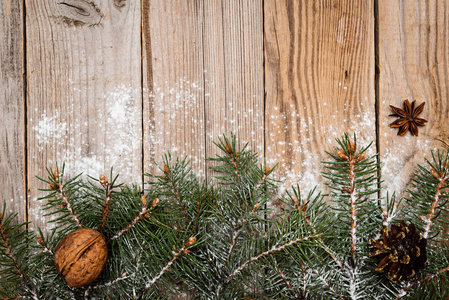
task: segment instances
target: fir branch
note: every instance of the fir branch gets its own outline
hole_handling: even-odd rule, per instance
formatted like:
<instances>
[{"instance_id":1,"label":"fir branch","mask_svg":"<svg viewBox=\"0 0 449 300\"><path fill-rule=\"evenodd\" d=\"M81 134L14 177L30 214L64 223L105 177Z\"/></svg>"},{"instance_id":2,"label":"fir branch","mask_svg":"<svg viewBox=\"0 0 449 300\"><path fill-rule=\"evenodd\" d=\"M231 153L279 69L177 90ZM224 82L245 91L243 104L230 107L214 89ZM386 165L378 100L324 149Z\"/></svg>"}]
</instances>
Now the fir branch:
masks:
<instances>
[{"instance_id":1,"label":"fir branch","mask_svg":"<svg viewBox=\"0 0 449 300\"><path fill-rule=\"evenodd\" d=\"M280 269L279 268L278 273L286 287L287 288L287 292L292 295L295 299L297 299L299 298L296 292L293 290L291 285L289 281L285 276L282 270ZM302 298L305 298L305 292L306 292L305 288L306 284L305 277L305 269L303 269L304 271L304 276L303 280L304 282L304 286L302 296Z\"/></svg>"},{"instance_id":2,"label":"fir branch","mask_svg":"<svg viewBox=\"0 0 449 300\"><path fill-rule=\"evenodd\" d=\"M297 198L291 198L291 201L294 203L297 210L303 217L306 223L310 228L312 232L312 233L316 234L316 231L310 220L306 215L306 211L308 207L308 201L307 201L301 206L298 201ZM342 262L338 259L336 255L326 244L322 238L317 239L321 244L324 249L331 257L341 270L344 268Z\"/></svg>"},{"instance_id":3,"label":"fir branch","mask_svg":"<svg viewBox=\"0 0 449 300\"><path fill-rule=\"evenodd\" d=\"M48 245L41 236L38 236L37 239L39 244L43 247L42 252L51 254L53 257L54 253L53 252Z\"/></svg>"},{"instance_id":4,"label":"fir branch","mask_svg":"<svg viewBox=\"0 0 449 300\"><path fill-rule=\"evenodd\" d=\"M306 276L306 270L303 262L301 262L301 268L303 275L303 283L302 298L305 298L306 296L306 283L307 285Z\"/></svg>"},{"instance_id":5,"label":"fir branch","mask_svg":"<svg viewBox=\"0 0 449 300\"><path fill-rule=\"evenodd\" d=\"M134 276L134 274L133 274L129 276L128 275L126 272L123 272L119 277L113 280L103 284L99 285L89 285L87 289L85 290L84 297L87 300L89 295L89 294L92 290L99 289L107 288L114 285L119 282L130 278Z\"/></svg>"},{"instance_id":6,"label":"fir branch","mask_svg":"<svg viewBox=\"0 0 449 300\"><path fill-rule=\"evenodd\" d=\"M79 228L83 227L82 226L76 214L73 210L70 202L64 190L64 185L61 181L57 187L57 190L61 197L65 205L64 205L67 210L68 210L70 214L73 218Z\"/></svg>"},{"instance_id":7,"label":"fir branch","mask_svg":"<svg viewBox=\"0 0 449 300\"><path fill-rule=\"evenodd\" d=\"M237 231L234 229L232 235L232 239L228 252L227 259L229 259L233 249L239 236L243 229L243 225L254 215L259 206L259 203L256 203L253 208L251 212L242 220L239 220L239 221L236 226L236 227L240 227L239 228Z\"/></svg>"},{"instance_id":8,"label":"fir branch","mask_svg":"<svg viewBox=\"0 0 449 300\"><path fill-rule=\"evenodd\" d=\"M111 200L111 196L113 187L113 183L108 183L108 181L105 175L101 174L99 177L99 181L105 190L105 198L103 211L102 216L100 231L103 232L105 229L109 206Z\"/></svg>"},{"instance_id":9,"label":"fir branch","mask_svg":"<svg viewBox=\"0 0 449 300\"><path fill-rule=\"evenodd\" d=\"M397 300L406 295L406 292L413 289L417 288L420 285L430 280L443 273L445 273L449 271L449 265L443 268L442 268L435 273L430 274L423 278L412 283L409 283L399 291L395 299Z\"/></svg>"},{"instance_id":10,"label":"fir branch","mask_svg":"<svg viewBox=\"0 0 449 300\"><path fill-rule=\"evenodd\" d=\"M439 174L433 169L432 168L431 173L432 175L439 180L439 182L436 187L432 204L431 203L430 211L427 217L421 216L420 217L425 223L423 237L427 239L430 231L431 226L433 222L433 217L434 219L435 215L436 208L440 200L440 197L442 193L442 188L446 185L446 181L449 179L449 175L448 175L444 177Z\"/></svg>"},{"instance_id":11,"label":"fir branch","mask_svg":"<svg viewBox=\"0 0 449 300\"><path fill-rule=\"evenodd\" d=\"M133 221L125 227L119 232L110 238L109 241L110 242L116 239L117 239L136 225L141 219L145 217L145 218L149 217L148 214L159 202L159 199L157 198L154 199L150 207L147 207L145 198L146 197L142 196L142 202L143 204L141 212L137 215Z\"/></svg>"},{"instance_id":12,"label":"fir branch","mask_svg":"<svg viewBox=\"0 0 449 300\"><path fill-rule=\"evenodd\" d=\"M179 194L179 192L177 188L171 175L171 168L166 164L164 164L164 170L165 178L168 182L169 183L174 194L185 216L187 223L187 225L190 221L190 220L187 213L186 207L181 198Z\"/></svg>"},{"instance_id":13,"label":"fir branch","mask_svg":"<svg viewBox=\"0 0 449 300\"><path fill-rule=\"evenodd\" d=\"M263 257L283 250L288 247L293 245L299 242L306 241L313 238L318 238L323 234L319 233L321 234L317 234L311 235L293 240L281 246L277 247L273 247L272 249L265 251L254 257L248 260L236 269L226 278L225 282L227 283L244 269L251 263L258 260Z\"/></svg>"},{"instance_id":14,"label":"fir branch","mask_svg":"<svg viewBox=\"0 0 449 300\"><path fill-rule=\"evenodd\" d=\"M237 163L237 159L239 155L239 152L235 153L234 154L234 149L226 138L225 136L225 141L224 148L226 153L228 153L231 159L233 165L234 171L237 176L238 181L240 182L241 180L241 175L238 168Z\"/></svg>"},{"instance_id":15,"label":"fir branch","mask_svg":"<svg viewBox=\"0 0 449 300\"><path fill-rule=\"evenodd\" d=\"M151 288L151 287L170 267L183 253L187 254L190 252L187 248L196 243L196 238L194 237L190 237L185 245L184 245L180 248L178 252L173 252L173 258L162 268L158 274L149 281L146 284L142 290L141 293Z\"/></svg>"},{"instance_id":16,"label":"fir branch","mask_svg":"<svg viewBox=\"0 0 449 300\"><path fill-rule=\"evenodd\" d=\"M4 227L2 222L3 218L3 214L0 213L0 235L3 241L4 246L9 257L13 264L13 265L17 272L20 278L24 281L24 277L19 266L15 257L12 252L10 245L7 238L6 233L5 227Z\"/></svg>"},{"instance_id":17,"label":"fir branch","mask_svg":"<svg viewBox=\"0 0 449 300\"><path fill-rule=\"evenodd\" d=\"M25 256L26 252L30 246L29 240L32 236L28 233L23 234L25 235L19 234L14 237L12 243L8 238L8 234L13 231L13 234L17 234L17 230L25 224L11 226L10 222L13 217L11 215L5 219L3 214L6 208L6 204L4 202L3 213L0 212L0 237L4 244L0 246L4 247L14 269L16 270L17 274L22 282L24 287L31 297L31 298L35 300L39 300L37 296L33 289L27 281L30 279L29 269L22 271L21 267L18 261L20 261L23 256ZM16 254L13 253L13 248L16 241L20 239L19 243L25 241L25 244L23 248L19 246L16 250ZM11 275L9 275L7 280L11 280ZM20 289L17 285L15 289ZM0 291L3 294L4 291Z\"/></svg>"},{"instance_id":18,"label":"fir branch","mask_svg":"<svg viewBox=\"0 0 449 300\"><path fill-rule=\"evenodd\" d=\"M323 283L326 288L334 294L341 300L347 300L343 297L334 289L332 287L322 276L317 270L314 270L315 274L317 275L319 280Z\"/></svg>"},{"instance_id":19,"label":"fir branch","mask_svg":"<svg viewBox=\"0 0 449 300\"><path fill-rule=\"evenodd\" d=\"M356 145L350 141L346 135L345 138L342 142L338 142L343 146L343 150L337 151L337 156L344 160L348 163L349 171L347 175L349 180L349 187L343 187L342 189L347 192L348 192L350 200L351 227L350 235L351 239L351 249L354 260L356 258L357 250L357 203L361 196L357 197L354 190L355 180L355 164L365 158L364 152L358 155L355 155Z\"/></svg>"},{"instance_id":20,"label":"fir branch","mask_svg":"<svg viewBox=\"0 0 449 300\"><path fill-rule=\"evenodd\" d=\"M399 203L395 201L395 195L394 193L390 200L387 193L387 200L386 207L382 205L382 210L383 224L384 226L389 227L392 221L396 218L399 213L398 209L399 205Z\"/></svg>"}]
</instances>

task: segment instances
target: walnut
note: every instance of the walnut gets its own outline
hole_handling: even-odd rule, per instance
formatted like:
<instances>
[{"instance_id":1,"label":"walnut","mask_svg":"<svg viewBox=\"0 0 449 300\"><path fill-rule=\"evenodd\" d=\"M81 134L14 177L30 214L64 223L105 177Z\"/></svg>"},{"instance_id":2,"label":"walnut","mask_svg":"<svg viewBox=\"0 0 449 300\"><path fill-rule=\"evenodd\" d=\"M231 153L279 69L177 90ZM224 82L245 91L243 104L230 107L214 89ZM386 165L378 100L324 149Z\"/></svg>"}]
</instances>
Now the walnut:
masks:
<instances>
[{"instance_id":1,"label":"walnut","mask_svg":"<svg viewBox=\"0 0 449 300\"><path fill-rule=\"evenodd\" d=\"M95 281L101 273L106 262L108 254L105 238L100 232L92 229L80 228L63 238L57 245L55 253L55 266L58 271L65 279L68 285L72 287L80 287L88 285Z\"/></svg>"}]
</instances>

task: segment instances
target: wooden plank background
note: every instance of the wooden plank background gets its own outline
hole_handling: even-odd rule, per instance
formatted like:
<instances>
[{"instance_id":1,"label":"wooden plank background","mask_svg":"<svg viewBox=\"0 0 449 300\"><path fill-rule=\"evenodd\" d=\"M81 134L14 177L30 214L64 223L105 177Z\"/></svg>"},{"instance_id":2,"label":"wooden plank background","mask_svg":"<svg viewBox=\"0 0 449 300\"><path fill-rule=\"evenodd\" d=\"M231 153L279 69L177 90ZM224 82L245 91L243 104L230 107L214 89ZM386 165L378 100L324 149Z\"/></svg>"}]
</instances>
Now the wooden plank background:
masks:
<instances>
[{"instance_id":1,"label":"wooden plank background","mask_svg":"<svg viewBox=\"0 0 449 300\"><path fill-rule=\"evenodd\" d=\"M63 0L20 1L0 0L0 102L0 141L0 160L1 198L6 200L8 210L19 212L20 220L32 221L34 226L48 226L35 199L41 195L35 175L44 176L46 166L65 161L68 176L84 171L96 177L113 166L125 183L141 182L143 172L156 172L152 159L160 163L162 154L169 150L176 156L188 155L197 174L211 179L205 158L217 153L212 141L222 134L236 133L240 142L247 142L267 159L269 166L280 163L275 176L282 180L281 193L292 183L298 183L305 192L322 182L320 161L326 158L324 151L333 151L334 139L346 132L356 132L361 143L375 142L371 153L379 152L383 165L384 193L395 191L401 196L417 166L433 147L448 148L449 139L448 116L449 11L447 1L345 0L295 1L291 0L147 0L137 1ZM401 106L404 99L427 102L422 117L429 120L428 125L420 129L418 137L398 137L388 124L392 122L388 105Z\"/></svg>"}]
</instances>

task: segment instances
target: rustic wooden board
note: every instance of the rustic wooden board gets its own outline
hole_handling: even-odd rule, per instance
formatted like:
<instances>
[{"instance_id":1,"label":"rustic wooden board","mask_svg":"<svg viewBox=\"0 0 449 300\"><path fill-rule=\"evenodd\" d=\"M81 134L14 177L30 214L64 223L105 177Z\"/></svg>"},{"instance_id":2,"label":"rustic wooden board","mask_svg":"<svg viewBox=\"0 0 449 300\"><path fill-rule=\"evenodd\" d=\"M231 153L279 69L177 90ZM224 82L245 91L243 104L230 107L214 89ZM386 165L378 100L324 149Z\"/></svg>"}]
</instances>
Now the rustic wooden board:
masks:
<instances>
[{"instance_id":1,"label":"rustic wooden board","mask_svg":"<svg viewBox=\"0 0 449 300\"><path fill-rule=\"evenodd\" d=\"M265 45L265 78L266 102L265 117L266 155L272 160L280 163L277 173L286 181L284 188L297 181L305 193L321 182L321 160L328 159L324 151L333 151L336 137L342 136L345 131L351 133L356 132L360 143L365 144L376 139L375 114L374 59L374 1L287 1L267 0L264 7ZM372 152L376 151L373 145Z\"/></svg>"},{"instance_id":2,"label":"rustic wooden board","mask_svg":"<svg viewBox=\"0 0 449 300\"><path fill-rule=\"evenodd\" d=\"M44 187L34 176L45 176L45 166L55 167L56 162L66 162L67 177L83 171L95 177L102 173L109 174L109 169L112 165L116 173L121 174L120 182L135 182L141 178L142 166L142 97L141 92L140 1L106 1L68 0L62 1L46 0L44 1L27 1L27 22L28 110L28 179L31 198L29 205L29 215L35 226L47 226L48 219L42 218L41 204L35 199L43 194L36 189Z\"/></svg>"},{"instance_id":3,"label":"rustic wooden board","mask_svg":"<svg viewBox=\"0 0 449 300\"><path fill-rule=\"evenodd\" d=\"M158 164L162 164L162 155L170 151L173 156L182 158L187 155L191 161L193 169L199 175L205 175L204 100L204 81L202 24L203 20L203 1L161 0L143 2L142 22L143 34L144 101L145 171L151 173L157 171L152 161L153 158Z\"/></svg>"},{"instance_id":4,"label":"rustic wooden board","mask_svg":"<svg viewBox=\"0 0 449 300\"><path fill-rule=\"evenodd\" d=\"M217 149L211 141L216 141L218 136L232 132L236 133L242 143L249 142L252 148L257 148L263 155L263 46L262 1L152 1L143 5L144 69L144 85L149 95L144 94L145 128L145 149L146 171L155 171L150 159L154 158L160 163L160 158L168 149L174 156L181 157L187 155L191 160L194 171L201 176L207 173L205 157L215 156Z\"/></svg>"},{"instance_id":5,"label":"rustic wooden board","mask_svg":"<svg viewBox=\"0 0 449 300\"><path fill-rule=\"evenodd\" d=\"M380 69L379 86L379 118L380 122L379 137L381 158L383 162L382 177L385 182L383 191L396 192L400 197L410 184L410 176L417 170L416 164L425 164L424 157L431 158L430 150L436 147L447 149L449 145L449 129L448 125L449 109L448 73L449 65L448 57L449 51L449 16L448 3L444 1L407 1L381 0L379 4L379 65ZM404 137L397 136L398 130L388 127L396 118L387 116L392 112L389 107L390 104L402 108L404 99L416 100L418 104L422 102L426 102L423 113L419 116L429 121L425 127L419 127L419 136L415 137L408 133Z\"/></svg>"},{"instance_id":6,"label":"rustic wooden board","mask_svg":"<svg viewBox=\"0 0 449 300\"><path fill-rule=\"evenodd\" d=\"M263 5L261 0L253 1L224 1L206 0L204 7L204 49L205 87L206 145L206 153L208 157L214 157L220 150L213 145L213 141L224 134L229 137L231 132L235 133L241 145L248 143L250 148L257 150L260 155L264 156L264 121L263 56ZM210 161L207 166L212 166Z\"/></svg>"},{"instance_id":7,"label":"rustic wooden board","mask_svg":"<svg viewBox=\"0 0 449 300\"><path fill-rule=\"evenodd\" d=\"M18 214L18 222L22 222L26 220L25 155L24 157L25 143L24 116L25 112L24 103L24 90L23 75L24 71L23 10L23 4L19 1L15 1L6 0L0 2L0 106L0 181L2 185L1 198L1 212L3 209L3 200L7 205L6 213L14 212Z\"/></svg>"}]
</instances>

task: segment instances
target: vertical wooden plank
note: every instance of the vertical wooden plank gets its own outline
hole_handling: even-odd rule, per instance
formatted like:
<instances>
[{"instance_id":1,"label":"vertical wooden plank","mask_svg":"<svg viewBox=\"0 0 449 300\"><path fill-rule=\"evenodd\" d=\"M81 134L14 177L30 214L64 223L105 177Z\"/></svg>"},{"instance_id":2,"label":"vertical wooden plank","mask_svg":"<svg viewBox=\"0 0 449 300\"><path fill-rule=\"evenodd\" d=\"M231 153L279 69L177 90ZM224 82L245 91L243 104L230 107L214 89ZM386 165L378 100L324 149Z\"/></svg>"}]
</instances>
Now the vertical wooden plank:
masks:
<instances>
[{"instance_id":1,"label":"vertical wooden plank","mask_svg":"<svg viewBox=\"0 0 449 300\"><path fill-rule=\"evenodd\" d=\"M150 133L145 139L146 164L151 171L150 157L158 159L167 149L177 156L188 155L198 175L205 175L206 168L205 157L214 156L216 149L212 142L221 134L235 132L241 141L250 142L250 146L263 152L263 50L262 1L149 1L147 13L144 6L143 30L145 40L145 27L148 27L151 43L145 43L144 56L144 78L149 91L149 101L145 101L146 122ZM148 13L148 25L145 24L145 17Z\"/></svg>"},{"instance_id":2,"label":"vertical wooden plank","mask_svg":"<svg viewBox=\"0 0 449 300\"><path fill-rule=\"evenodd\" d=\"M56 162L66 162L66 177L83 171L93 176L98 176L103 173L108 174L111 166L119 173L121 182L135 182L141 178L142 166L142 110L141 93L140 2L128 1L118 3L110 1L66 0L62 1L47 0L43 1L27 1L27 39L28 95L28 176L31 199L29 206L29 215L35 226L48 226L40 210L41 204L34 199L42 194L36 190L44 186L33 176L45 176L45 166L55 167Z\"/></svg>"},{"instance_id":3,"label":"vertical wooden plank","mask_svg":"<svg viewBox=\"0 0 449 300\"><path fill-rule=\"evenodd\" d=\"M436 147L448 149L449 143L449 104L448 100L449 92L448 72L449 66L449 3L445 1L406 1L380 0L379 5L379 55L380 75L379 79L380 137L380 152L383 163L382 176L385 183L384 191L396 192L400 197L410 184L410 177L417 171L416 164L425 164L424 157L431 159L430 150ZM419 134L417 138L409 133L402 137L397 135L398 130L388 127L396 118L387 116L392 113L389 104L402 108L405 99L419 103L426 102L423 113L419 116L428 120L427 126L419 128Z\"/></svg>"},{"instance_id":4,"label":"vertical wooden plank","mask_svg":"<svg viewBox=\"0 0 449 300\"><path fill-rule=\"evenodd\" d=\"M268 157L280 163L278 172L285 181L284 189L292 183L299 182L300 187L305 193L321 182L320 161L327 158L325 150L332 151L335 144L335 138L340 136L346 131L350 134L356 131L359 142L365 144L376 139L375 116L374 68L374 28L373 1L338 0L326 1L289 1L265 0L265 45L266 117L266 149Z\"/></svg>"},{"instance_id":5,"label":"vertical wooden plank","mask_svg":"<svg viewBox=\"0 0 449 300\"><path fill-rule=\"evenodd\" d=\"M229 137L230 132L235 133L242 144L248 142L250 147L258 151L260 155L264 156L264 122L263 57L263 6L261 0L253 1L236 0L226 1L206 0L204 10L204 58L206 90L205 98L206 118L206 142L207 156L214 157L218 150L211 141L216 141L218 136L224 134Z\"/></svg>"},{"instance_id":6,"label":"vertical wooden plank","mask_svg":"<svg viewBox=\"0 0 449 300\"><path fill-rule=\"evenodd\" d=\"M203 1L161 0L143 1L143 46L144 86L145 90L144 99L145 145L145 172L153 172L157 171L151 160L155 159L157 163L161 163L161 156L169 150L174 157L183 157L187 155L191 161L194 171L200 175L204 175L205 170L204 107L204 93L203 40L202 34L203 20Z\"/></svg>"},{"instance_id":7,"label":"vertical wooden plank","mask_svg":"<svg viewBox=\"0 0 449 300\"><path fill-rule=\"evenodd\" d=\"M7 205L7 213L11 212L18 213L18 221L22 222L26 220L25 210L26 198L25 180L24 151L25 147L24 130L24 94L23 75L24 71L23 32L23 5L22 1L15 1L5 0L0 2L0 106L0 181L2 185L0 195L1 211L3 208L3 200Z\"/></svg>"}]
</instances>

